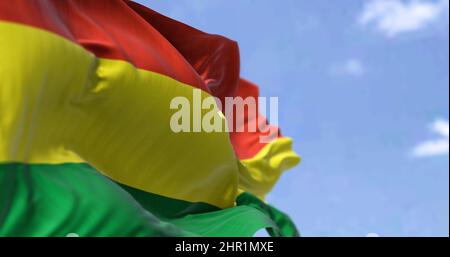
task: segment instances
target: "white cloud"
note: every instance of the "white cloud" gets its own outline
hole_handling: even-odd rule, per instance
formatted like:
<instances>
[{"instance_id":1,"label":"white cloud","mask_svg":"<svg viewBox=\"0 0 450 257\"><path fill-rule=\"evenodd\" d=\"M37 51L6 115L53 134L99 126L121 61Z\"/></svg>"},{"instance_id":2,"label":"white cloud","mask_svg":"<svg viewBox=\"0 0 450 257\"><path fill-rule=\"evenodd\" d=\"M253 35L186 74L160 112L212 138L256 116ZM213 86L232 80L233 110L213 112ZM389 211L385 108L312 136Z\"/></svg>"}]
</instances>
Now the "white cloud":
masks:
<instances>
[{"instance_id":1,"label":"white cloud","mask_svg":"<svg viewBox=\"0 0 450 257\"><path fill-rule=\"evenodd\" d=\"M375 233L369 233L365 236L368 237L380 237L379 234Z\"/></svg>"},{"instance_id":2,"label":"white cloud","mask_svg":"<svg viewBox=\"0 0 450 257\"><path fill-rule=\"evenodd\" d=\"M449 121L441 120L436 120L430 127L431 131L440 136L440 138L435 139L426 141L416 146L413 150L413 155L416 157L425 157L443 155L449 155Z\"/></svg>"},{"instance_id":3,"label":"white cloud","mask_svg":"<svg viewBox=\"0 0 450 257\"><path fill-rule=\"evenodd\" d=\"M432 125L431 129L435 132L439 134L444 137L449 138L449 121L439 120L438 120Z\"/></svg>"},{"instance_id":4,"label":"white cloud","mask_svg":"<svg viewBox=\"0 0 450 257\"><path fill-rule=\"evenodd\" d=\"M444 14L448 14L449 0L396 0L372 0L366 4L362 13L359 18L359 23L365 26L372 24L380 31L390 38L402 33L416 31L422 29L439 20Z\"/></svg>"},{"instance_id":5,"label":"white cloud","mask_svg":"<svg viewBox=\"0 0 450 257\"><path fill-rule=\"evenodd\" d=\"M365 72L365 68L364 65L361 60L355 58L351 58L342 63L333 66L331 69L330 73L333 75L345 75L357 77L363 76Z\"/></svg>"}]
</instances>

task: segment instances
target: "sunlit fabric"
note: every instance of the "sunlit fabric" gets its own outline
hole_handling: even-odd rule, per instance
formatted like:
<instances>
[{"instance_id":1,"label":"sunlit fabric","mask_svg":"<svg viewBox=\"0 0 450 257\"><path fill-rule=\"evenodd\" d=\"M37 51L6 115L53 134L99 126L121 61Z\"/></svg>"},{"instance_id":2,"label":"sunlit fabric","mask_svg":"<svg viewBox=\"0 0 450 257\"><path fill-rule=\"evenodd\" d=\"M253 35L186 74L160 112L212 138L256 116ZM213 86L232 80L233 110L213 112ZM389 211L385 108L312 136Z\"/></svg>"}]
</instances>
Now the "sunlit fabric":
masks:
<instances>
[{"instance_id":1,"label":"sunlit fabric","mask_svg":"<svg viewBox=\"0 0 450 257\"><path fill-rule=\"evenodd\" d=\"M264 227L274 236L297 236L298 232L288 216L265 203L263 198L272 188L283 171L296 165L300 159L292 150L292 140L281 136L277 128L273 142L261 143L256 139L262 131L249 133L225 132L174 133L169 126L171 114L170 101L180 95L192 100L194 90L200 89L202 99L212 96L222 99L227 96L258 97L257 87L239 77L239 55L237 43L223 37L204 33L161 15L145 7L129 1L48 0L36 1L0 1L0 236L64 236L72 232L82 236L250 236ZM245 124L261 122L270 127L264 117L246 115Z\"/></svg>"}]
</instances>

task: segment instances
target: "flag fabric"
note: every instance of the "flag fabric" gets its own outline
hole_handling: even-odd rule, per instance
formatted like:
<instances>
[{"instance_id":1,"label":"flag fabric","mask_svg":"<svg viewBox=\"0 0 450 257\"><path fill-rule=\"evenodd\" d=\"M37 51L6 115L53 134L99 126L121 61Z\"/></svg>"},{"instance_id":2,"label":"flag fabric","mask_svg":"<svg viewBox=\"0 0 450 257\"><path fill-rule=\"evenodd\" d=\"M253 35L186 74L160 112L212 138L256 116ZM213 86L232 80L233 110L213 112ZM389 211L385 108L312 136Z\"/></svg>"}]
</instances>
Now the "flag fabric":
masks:
<instances>
[{"instance_id":1,"label":"flag fabric","mask_svg":"<svg viewBox=\"0 0 450 257\"><path fill-rule=\"evenodd\" d=\"M181 95L192 101L194 90L201 89L201 99L213 96L223 99L230 96L258 97L258 87L241 78L239 72L239 51L237 43L221 36L204 33L131 1L115 0L90 1L86 0L19 0L0 2L0 236L63 236L72 233L82 236L250 236L263 227L273 236L297 236L298 232L289 217L266 203L264 198L284 171L296 165L301 159L292 151L292 140L282 136L277 127L272 142L262 143L257 139L264 133L261 129L254 132L175 133L170 130L170 100ZM254 122L270 126L262 115L245 114L245 127Z\"/></svg>"}]
</instances>

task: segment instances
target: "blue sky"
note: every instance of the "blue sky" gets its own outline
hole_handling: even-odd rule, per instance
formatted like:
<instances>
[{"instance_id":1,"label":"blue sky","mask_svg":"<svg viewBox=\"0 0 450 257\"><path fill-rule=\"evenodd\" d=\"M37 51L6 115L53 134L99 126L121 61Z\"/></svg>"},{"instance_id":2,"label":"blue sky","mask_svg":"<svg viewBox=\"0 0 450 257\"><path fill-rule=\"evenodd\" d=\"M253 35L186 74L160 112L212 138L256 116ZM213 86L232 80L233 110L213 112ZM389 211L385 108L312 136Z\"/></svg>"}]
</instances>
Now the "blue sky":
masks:
<instances>
[{"instance_id":1,"label":"blue sky","mask_svg":"<svg viewBox=\"0 0 450 257\"><path fill-rule=\"evenodd\" d=\"M289 213L305 236L365 236L369 233L376 233L382 236L449 236L449 124L449 43L448 0L342 0L338 1L280 0L179 0L175 1L139 1L157 11L207 32L227 36L240 44L242 76L258 84L263 96L279 96L280 122L284 136L294 137L296 150L303 158L302 164L284 175L268 198L272 204Z\"/></svg>"}]
</instances>

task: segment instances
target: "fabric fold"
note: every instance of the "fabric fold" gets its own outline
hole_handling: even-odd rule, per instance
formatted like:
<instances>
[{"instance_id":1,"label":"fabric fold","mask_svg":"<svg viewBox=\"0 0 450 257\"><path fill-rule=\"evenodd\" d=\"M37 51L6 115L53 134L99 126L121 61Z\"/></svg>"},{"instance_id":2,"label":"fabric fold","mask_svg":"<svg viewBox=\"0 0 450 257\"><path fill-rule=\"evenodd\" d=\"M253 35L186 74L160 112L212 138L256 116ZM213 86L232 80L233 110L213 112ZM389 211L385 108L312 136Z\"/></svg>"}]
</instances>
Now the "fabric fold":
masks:
<instances>
[{"instance_id":1,"label":"fabric fold","mask_svg":"<svg viewBox=\"0 0 450 257\"><path fill-rule=\"evenodd\" d=\"M175 133L170 126L175 110L170 108L173 99L183 97L191 107L198 96L201 102L211 96L222 100L228 97L259 98L258 86L239 77L239 49L236 42L221 36L204 33L131 1L114 0L30 1L0 1L0 236L63 236L73 233L83 236L252 236L258 229L267 228L273 236L297 236L296 229L288 217L262 201L282 174L301 160L293 151L291 139L282 137L278 127L271 125L261 113L244 113L244 128L258 123L258 131ZM223 124L228 123L219 106L213 103L212 111ZM260 137L269 133L274 135L272 142L260 142ZM203 116L209 111L201 109L199 114Z\"/></svg>"}]
</instances>

